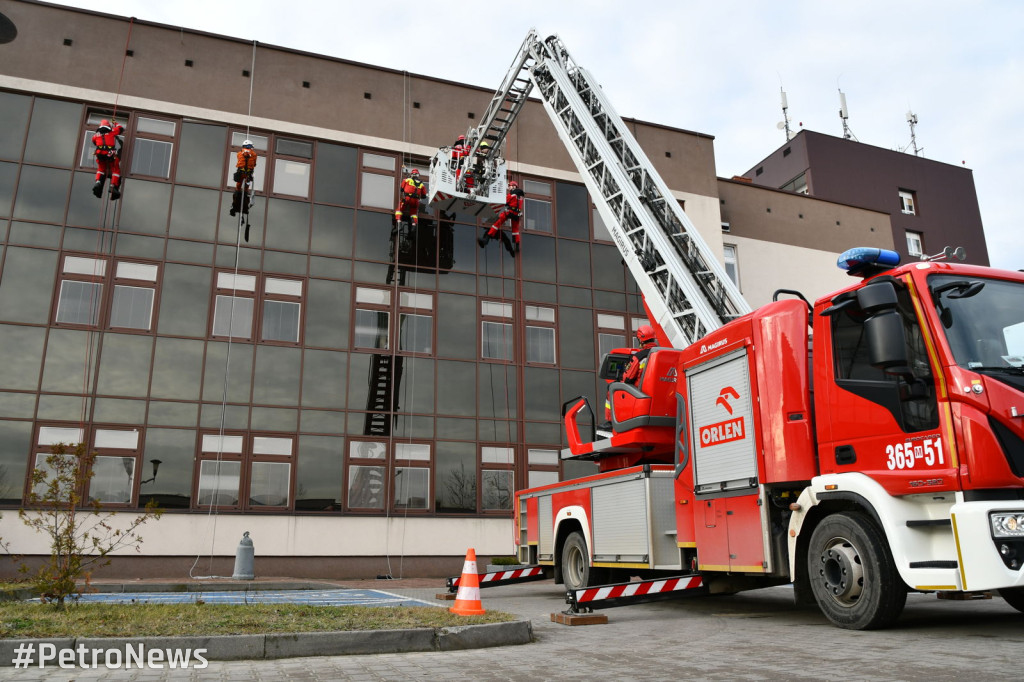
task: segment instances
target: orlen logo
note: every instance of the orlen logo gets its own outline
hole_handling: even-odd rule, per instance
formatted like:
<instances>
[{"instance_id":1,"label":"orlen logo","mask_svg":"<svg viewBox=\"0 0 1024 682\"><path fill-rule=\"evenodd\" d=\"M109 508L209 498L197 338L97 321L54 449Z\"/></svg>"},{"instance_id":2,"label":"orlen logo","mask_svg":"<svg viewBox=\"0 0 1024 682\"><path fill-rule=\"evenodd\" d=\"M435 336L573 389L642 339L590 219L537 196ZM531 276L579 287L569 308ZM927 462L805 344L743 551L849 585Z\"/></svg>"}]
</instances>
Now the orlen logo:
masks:
<instances>
[{"instance_id":1,"label":"orlen logo","mask_svg":"<svg viewBox=\"0 0 1024 682\"><path fill-rule=\"evenodd\" d=\"M745 439L745 422L743 417L740 417L701 427L699 431L700 442L704 446L710 446ZM730 385L721 390L716 402L717 405L721 405L731 415L733 411L729 399L736 399L740 397L737 391Z\"/></svg>"},{"instance_id":2,"label":"orlen logo","mask_svg":"<svg viewBox=\"0 0 1024 682\"><path fill-rule=\"evenodd\" d=\"M707 352L715 349L725 345L728 343L728 339L722 339L710 345L701 344L700 353L703 354Z\"/></svg>"}]
</instances>

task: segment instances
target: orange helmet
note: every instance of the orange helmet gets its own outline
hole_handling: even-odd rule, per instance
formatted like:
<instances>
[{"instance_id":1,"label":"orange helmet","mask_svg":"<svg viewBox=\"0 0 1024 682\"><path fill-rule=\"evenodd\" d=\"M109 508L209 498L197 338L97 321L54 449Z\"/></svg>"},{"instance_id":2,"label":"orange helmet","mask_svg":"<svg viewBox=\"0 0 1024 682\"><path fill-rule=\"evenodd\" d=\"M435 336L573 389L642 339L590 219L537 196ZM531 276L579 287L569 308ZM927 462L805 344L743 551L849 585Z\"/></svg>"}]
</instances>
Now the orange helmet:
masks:
<instances>
[{"instance_id":1,"label":"orange helmet","mask_svg":"<svg viewBox=\"0 0 1024 682\"><path fill-rule=\"evenodd\" d=\"M654 329L649 325L641 325L636 331L636 337L639 342L641 347L646 347L656 342L656 337Z\"/></svg>"}]
</instances>

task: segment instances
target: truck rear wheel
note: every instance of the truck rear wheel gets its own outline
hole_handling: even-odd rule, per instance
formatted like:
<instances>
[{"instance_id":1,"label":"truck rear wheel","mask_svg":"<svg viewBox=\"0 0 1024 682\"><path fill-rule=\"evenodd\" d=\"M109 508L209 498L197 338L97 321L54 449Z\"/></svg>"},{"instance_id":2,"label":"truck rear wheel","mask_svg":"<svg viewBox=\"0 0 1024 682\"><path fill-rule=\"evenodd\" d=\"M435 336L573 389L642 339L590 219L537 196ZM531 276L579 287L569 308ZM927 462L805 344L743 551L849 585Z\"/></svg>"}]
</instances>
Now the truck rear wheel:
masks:
<instances>
[{"instance_id":1,"label":"truck rear wheel","mask_svg":"<svg viewBox=\"0 0 1024 682\"><path fill-rule=\"evenodd\" d=\"M603 584L606 577L606 570L590 567L590 558L585 539L581 532L575 530L567 538L563 547L561 560L562 576L566 590L582 589L591 585Z\"/></svg>"},{"instance_id":2,"label":"truck rear wheel","mask_svg":"<svg viewBox=\"0 0 1024 682\"><path fill-rule=\"evenodd\" d=\"M896 620L905 606L907 591L895 567L887 544L883 535L865 514L854 512L844 512L827 517L815 529L810 540L807 559L809 581L816 601L820 609L833 624L846 629L864 630L886 627Z\"/></svg>"}]
</instances>

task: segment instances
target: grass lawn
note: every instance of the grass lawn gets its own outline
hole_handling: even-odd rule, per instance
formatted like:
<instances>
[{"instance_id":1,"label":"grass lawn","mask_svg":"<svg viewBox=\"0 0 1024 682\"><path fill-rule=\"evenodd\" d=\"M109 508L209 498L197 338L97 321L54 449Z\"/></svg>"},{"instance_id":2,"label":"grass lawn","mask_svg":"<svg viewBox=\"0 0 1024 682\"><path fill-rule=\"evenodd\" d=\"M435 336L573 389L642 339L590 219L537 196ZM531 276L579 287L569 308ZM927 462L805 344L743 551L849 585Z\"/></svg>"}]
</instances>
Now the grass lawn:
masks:
<instances>
[{"instance_id":1,"label":"grass lawn","mask_svg":"<svg viewBox=\"0 0 1024 682\"><path fill-rule=\"evenodd\" d=\"M489 611L482 616L457 616L445 608L413 607L316 606L293 604L148 604L144 603L112 604L84 603L68 605L62 610L46 603L0 602L0 639L71 637L120 637L261 634L267 633L432 628L514 621L517 617L505 613Z\"/></svg>"}]
</instances>

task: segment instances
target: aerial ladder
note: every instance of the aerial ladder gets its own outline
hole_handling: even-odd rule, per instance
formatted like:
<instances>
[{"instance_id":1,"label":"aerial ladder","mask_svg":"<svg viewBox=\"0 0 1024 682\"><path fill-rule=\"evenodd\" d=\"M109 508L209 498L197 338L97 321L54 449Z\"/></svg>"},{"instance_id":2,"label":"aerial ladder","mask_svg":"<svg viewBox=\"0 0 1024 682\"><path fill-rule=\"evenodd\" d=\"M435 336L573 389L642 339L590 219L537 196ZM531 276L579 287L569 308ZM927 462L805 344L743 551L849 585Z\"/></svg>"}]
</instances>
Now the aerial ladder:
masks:
<instances>
[{"instance_id":1,"label":"aerial ladder","mask_svg":"<svg viewBox=\"0 0 1024 682\"><path fill-rule=\"evenodd\" d=\"M507 135L531 93L536 90L558 134L579 171L602 218L639 287L653 320L665 333L670 346L681 349L729 321L750 312L750 308L590 74L575 63L557 35L541 40L532 29L477 127L466 132L468 152L462 162L467 167L475 163L483 170L474 179L474 187L466 188L464 171L456 181L449 148L442 148L432 161L430 202L446 210L459 202L503 204L505 197L505 163L500 154Z\"/></svg>"}]
</instances>

